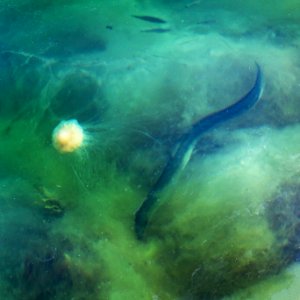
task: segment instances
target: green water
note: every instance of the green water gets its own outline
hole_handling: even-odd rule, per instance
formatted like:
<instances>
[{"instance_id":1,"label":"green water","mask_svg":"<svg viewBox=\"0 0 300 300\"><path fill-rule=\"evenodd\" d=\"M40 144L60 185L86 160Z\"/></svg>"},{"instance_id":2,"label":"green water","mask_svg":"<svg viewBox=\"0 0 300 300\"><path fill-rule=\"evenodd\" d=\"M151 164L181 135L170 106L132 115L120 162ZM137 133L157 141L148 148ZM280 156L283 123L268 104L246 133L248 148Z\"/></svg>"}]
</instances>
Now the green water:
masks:
<instances>
[{"instance_id":1,"label":"green water","mask_svg":"<svg viewBox=\"0 0 300 300\"><path fill-rule=\"evenodd\" d=\"M299 184L300 156L300 54L300 4L297 0L277 1L188 1L146 0L92 1L2 0L0 10L0 85L1 89L0 108L0 298L10 300L59 299L101 299L116 300L139 299L164 300L199 299L203 300L278 299L298 300L300 281L300 188ZM255 79L255 61L261 66L265 83L263 97L251 110L201 136L188 164L162 192L160 200L152 216L143 241L137 239L134 230L134 214L158 178L181 137L198 120L235 102L251 88ZM52 131L62 120L76 119L83 128L84 142L78 149L70 153L61 153L52 145ZM132 15L157 17L166 22L156 23L137 19Z\"/></svg>"}]
</instances>

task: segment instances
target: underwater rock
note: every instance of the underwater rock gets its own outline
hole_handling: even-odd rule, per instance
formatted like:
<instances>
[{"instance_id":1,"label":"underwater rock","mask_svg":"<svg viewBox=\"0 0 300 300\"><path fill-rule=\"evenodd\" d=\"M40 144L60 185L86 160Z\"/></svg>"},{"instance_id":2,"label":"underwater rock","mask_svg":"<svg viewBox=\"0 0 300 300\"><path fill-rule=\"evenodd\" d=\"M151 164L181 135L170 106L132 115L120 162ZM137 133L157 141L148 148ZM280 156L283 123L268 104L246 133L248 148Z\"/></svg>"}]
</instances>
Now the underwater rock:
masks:
<instances>
[{"instance_id":1,"label":"underwater rock","mask_svg":"<svg viewBox=\"0 0 300 300\"><path fill-rule=\"evenodd\" d=\"M44 214L37 210L31 199L38 197L37 190L26 181L18 179L1 179L0 184L0 237L2 241L0 245L0 253L1 257L0 266L2 270L0 277L1 283L0 291L3 298L8 299L13 295L14 299L22 299L26 300L37 299L70 299L76 297L83 299L95 299L101 292L99 286L102 277L100 265L95 263L90 257L94 257L94 253L88 243L73 237L65 237L64 232L54 233L55 222L50 222L46 219ZM50 205L49 201L53 204L51 200L44 202Z\"/></svg>"},{"instance_id":2,"label":"underwater rock","mask_svg":"<svg viewBox=\"0 0 300 300\"><path fill-rule=\"evenodd\" d=\"M43 208L45 215L56 216L62 216L64 213L64 208L60 203L58 200L54 199L43 199Z\"/></svg>"},{"instance_id":3,"label":"underwater rock","mask_svg":"<svg viewBox=\"0 0 300 300\"><path fill-rule=\"evenodd\" d=\"M0 205L1 211L0 220L1 226L0 231L0 235L2 242L0 246L0 252L1 258L0 266L3 271L0 276L4 286L6 286L7 290L14 290L14 295L20 290L18 285L21 274L20 273L20 267L22 264L26 255L30 249L32 244L39 243L45 247L46 245L47 234L49 227L47 222L44 222L43 217L30 208L29 204L36 195L36 191L25 181L18 179L3 179L2 177L0 184ZM2 290L1 295L5 297Z\"/></svg>"},{"instance_id":4,"label":"underwater rock","mask_svg":"<svg viewBox=\"0 0 300 300\"><path fill-rule=\"evenodd\" d=\"M220 299L281 272L287 265L299 258L299 220L300 208L299 201L300 189L296 179L299 172L299 128L292 127L285 130L277 130L265 129L265 133L254 131L256 136L244 138L245 143L224 147L219 151L199 156L195 155L192 161L175 181L162 194L160 200L161 206L150 221L151 225L147 230L149 241L159 243L160 252L156 254L155 261L163 265L170 283L180 296L189 299ZM283 184L292 177L289 185ZM231 132L232 137L237 133Z\"/></svg>"},{"instance_id":5,"label":"underwater rock","mask_svg":"<svg viewBox=\"0 0 300 300\"><path fill-rule=\"evenodd\" d=\"M56 32L48 37L48 49L42 54L48 57L64 58L72 56L96 52L102 52L106 50L106 42L100 36L96 36L89 34L89 32L84 31L80 30L64 31L60 31Z\"/></svg>"},{"instance_id":6,"label":"underwater rock","mask_svg":"<svg viewBox=\"0 0 300 300\"><path fill-rule=\"evenodd\" d=\"M57 194L43 187L37 186L37 190L41 199L39 199L35 202L40 209L41 209L42 213L45 217L61 217L64 215L65 209L62 203L57 198Z\"/></svg>"},{"instance_id":7,"label":"underwater rock","mask_svg":"<svg viewBox=\"0 0 300 300\"><path fill-rule=\"evenodd\" d=\"M299 261L300 253L300 187L298 182L290 182L289 183L283 184L271 200L266 203L266 209L269 226L275 234L278 244L282 250L282 254L285 259L287 264L295 261Z\"/></svg>"},{"instance_id":8,"label":"underwater rock","mask_svg":"<svg viewBox=\"0 0 300 300\"><path fill-rule=\"evenodd\" d=\"M85 72L78 70L66 74L62 79L50 104L50 109L58 119L65 119L76 118L79 122L90 121L97 121L101 116L106 106L103 100L99 83L93 76Z\"/></svg>"},{"instance_id":9,"label":"underwater rock","mask_svg":"<svg viewBox=\"0 0 300 300\"><path fill-rule=\"evenodd\" d=\"M40 96L43 89L46 85L49 79L49 66L41 59L33 55L21 52L5 51L0 54L0 85L2 97L1 98L1 112L6 111L15 115L25 110L31 105L38 106L35 102Z\"/></svg>"},{"instance_id":10,"label":"underwater rock","mask_svg":"<svg viewBox=\"0 0 300 300\"><path fill-rule=\"evenodd\" d=\"M199 299L216 300L228 296L237 291L250 286L271 275L277 274L286 265L278 248L269 247L257 249L249 244L249 247L239 246L231 242L225 243L226 233L223 235L214 234L214 241L203 240L199 245L199 237L193 237L192 235L178 236L173 232L167 237L160 236L162 247L157 262L164 265L166 273L178 294L185 299ZM226 244L222 250L222 243ZM228 227L225 232L230 230Z\"/></svg>"},{"instance_id":11,"label":"underwater rock","mask_svg":"<svg viewBox=\"0 0 300 300\"><path fill-rule=\"evenodd\" d=\"M77 253L79 245L75 246L67 238L51 236L50 240L51 246L38 243L31 245L30 249L24 259L20 276L20 294L24 295L24 299L70 299L74 297L81 299L96 299L101 293L99 286L102 277L99 266L92 264ZM82 253L85 255L90 255L89 250L85 248Z\"/></svg>"}]
</instances>

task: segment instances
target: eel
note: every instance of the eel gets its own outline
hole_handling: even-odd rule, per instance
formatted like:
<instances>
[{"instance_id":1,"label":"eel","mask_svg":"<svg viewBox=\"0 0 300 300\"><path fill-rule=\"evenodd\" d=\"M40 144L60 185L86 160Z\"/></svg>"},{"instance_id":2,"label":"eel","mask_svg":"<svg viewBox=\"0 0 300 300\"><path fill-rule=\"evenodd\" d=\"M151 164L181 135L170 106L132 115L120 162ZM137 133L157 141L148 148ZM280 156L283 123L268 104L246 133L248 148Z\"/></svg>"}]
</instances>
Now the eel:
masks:
<instances>
[{"instance_id":1,"label":"eel","mask_svg":"<svg viewBox=\"0 0 300 300\"><path fill-rule=\"evenodd\" d=\"M134 226L136 236L138 240L144 240L144 233L150 218L159 201L159 194L172 180L177 172L183 169L189 160L200 135L206 132L220 124L230 119L237 117L248 110L256 104L261 97L263 90L263 77L260 66L256 63L257 70L255 82L251 88L243 97L233 104L219 111L213 113L199 120L193 125L189 131L182 136L175 152L169 159L166 165L158 179L138 209L135 214Z\"/></svg>"}]
</instances>

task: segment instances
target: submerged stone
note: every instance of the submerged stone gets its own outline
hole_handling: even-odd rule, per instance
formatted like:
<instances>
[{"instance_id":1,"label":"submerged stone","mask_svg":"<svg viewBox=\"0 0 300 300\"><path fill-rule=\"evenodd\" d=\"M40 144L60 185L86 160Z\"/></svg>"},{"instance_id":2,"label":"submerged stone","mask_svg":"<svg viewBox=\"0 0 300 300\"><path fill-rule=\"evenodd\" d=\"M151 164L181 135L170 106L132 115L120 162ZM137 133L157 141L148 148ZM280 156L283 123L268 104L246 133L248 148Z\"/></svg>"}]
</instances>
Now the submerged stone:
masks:
<instances>
[{"instance_id":1,"label":"submerged stone","mask_svg":"<svg viewBox=\"0 0 300 300\"><path fill-rule=\"evenodd\" d=\"M65 75L61 80L61 82L58 86L56 93L52 99L50 105L50 109L58 119L65 119L76 118L79 122L90 121L97 121L101 116L106 105L105 104L101 92L101 87L98 81L92 76L85 72L78 70L76 70Z\"/></svg>"},{"instance_id":2,"label":"submerged stone","mask_svg":"<svg viewBox=\"0 0 300 300\"><path fill-rule=\"evenodd\" d=\"M47 50L42 54L48 57L65 58L69 58L70 56L79 55L96 52L102 52L106 50L106 43L102 37L98 36L94 36L87 32L79 30L73 31L57 31L54 35L49 37L49 46Z\"/></svg>"},{"instance_id":3,"label":"submerged stone","mask_svg":"<svg viewBox=\"0 0 300 300\"><path fill-rule=\"evenodd\" d=\"M298 181L283 184L271 200L267 202L267 216L270 227L274 232L278 244L281 248L287 264L295 261L299 261L300 247L300 187Z\"/></svg>"},{"instance_id":4,"label":"submerged stone","mask_svg":"<svg viewBox=\"0 0 300 300\"><path fill-rule=\"evenodd\" d=\"M29 107L38 107L37 101L40 97L43 90L49 80L49 70L47 64L39 58L33 55L20 52L9 51L5 51L0 54L0 85L2 97L0 101L1 107L1 112L6 111L14 114L14 117L22 111L24 112Z\"/></svg>"}]
</instances>

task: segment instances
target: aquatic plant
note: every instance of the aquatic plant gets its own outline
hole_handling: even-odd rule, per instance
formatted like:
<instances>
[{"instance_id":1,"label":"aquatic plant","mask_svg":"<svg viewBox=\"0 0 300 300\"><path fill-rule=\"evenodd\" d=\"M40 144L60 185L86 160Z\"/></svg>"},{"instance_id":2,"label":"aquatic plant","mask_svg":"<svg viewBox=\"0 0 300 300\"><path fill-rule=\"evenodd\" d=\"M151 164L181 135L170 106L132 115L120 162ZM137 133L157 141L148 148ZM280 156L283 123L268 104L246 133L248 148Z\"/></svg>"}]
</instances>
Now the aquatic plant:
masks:
<instances>
[{"instance_id":1,"label":"aquatic plant","mask_svg":"<svg viewBox=\"0 0 300 300\"><path fill-rule=\"evenodd\" d=\"M1 258L0 295L6 299L129 299L230 298L264 299L290 282L284 278L284 269L298 259L299 233L298 203L299 127L299 6L296 0L278 1L195 1L101 1L90 0L58 1L4 0L0 12L1 49L0 58L0 134L0 250ZM154 214L147 231L147 242L139 242L134 235L134 213L159 176L181 136L199 119L229 105L247 90L253 81L253 61L260 62L266 79L264 99L244 116L208 133L195 146L195 152L190 163L180 175L177 182L169 185L161 196L163 204ZM80 154L76 151L63 155L52 146L52 131L61 121L76 119L90 139ZM141 33L149 28L146 22L135 19L132 15L156 17L168 21L168 34ZM290 268L295 279L295 288L299 269Z\"/></svg>"}]
</instances>

